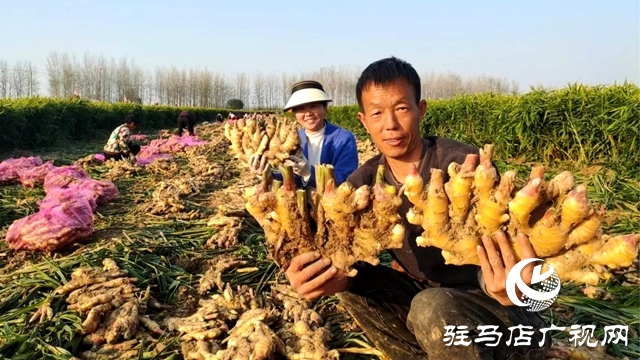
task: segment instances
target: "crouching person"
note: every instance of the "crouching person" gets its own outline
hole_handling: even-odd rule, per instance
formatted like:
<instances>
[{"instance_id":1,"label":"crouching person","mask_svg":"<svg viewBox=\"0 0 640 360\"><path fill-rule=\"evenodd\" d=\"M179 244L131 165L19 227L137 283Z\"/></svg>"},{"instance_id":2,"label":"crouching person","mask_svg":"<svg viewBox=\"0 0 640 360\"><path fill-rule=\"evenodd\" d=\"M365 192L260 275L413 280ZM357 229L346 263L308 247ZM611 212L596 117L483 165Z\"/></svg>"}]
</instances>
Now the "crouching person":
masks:
<instances>
[{"instance_id":1,"label":"crouching person","mask_svg":"<svg viewBox=\"0 0 640 360\"><path fill-rule=\"evenodd\" d=\"M190 137L195 135L194 131L194 127L196 122L196 116L191 113L187 111L180 112L178 119L178 126L177 135L182 137L183 130L186 128Z\"/></svg>"},{"instance_id":2,"label":"crouching person","mask_svg":"<svg viewBox=\"0 0 640 360\"><path fill-rule=\"evenodd\" d=\"M131 132L137 128L139 121L134 115L130 115L125 118L124 123L113 130L106 144L103 149L105 160L122 160L127 159L133 162L135 161L135 156L140 152L140 146L131 142L130 138Z\"/></svg>"},{"instance_id":3,"label":"crouching person","mask_svg":"<svg viewBox=\"0 0 640 360\"><path fill-rule=\"evenodd\" d=\"M316 253L304 253L294 258L285 273L291 285L306 300L336 294L341 303L380 351L391 359L507 360L524 359L544 359L551 344L550 334L543 335L540 329L547 326L539 315L514 305L506 293L506 276L515 265L516 259L512 241L519 246L523 259L535 257L535 251L526 236L521 235L516 239L508 239L502 232L495 235L496 244L490 237L484 237L477 251L481 266L471 265L459 266L447 265L439 248L417 246L416 238L422 234L422 228L406 222L406 213L413 206L404 194L398 213L404 220L406 235L403 248L390 251L395 260L394 266L356 264L357 275L351 279L332 268L330 259L323 259ZM442 169L448 182L447 169L452 162L462 164L468 154L479 154L478 148L454 140L436 136L421 137L419 126L428 105L420 97L421 81L415 69L409 64L394 57L372 63L362 73L355 88L360 110L358 117L381 154L369 160L348 177L346 181L356 188L365 185L373 186L376 180L376 170L380 164L385 167L385 181L399 190L415 165L426 183L430 180L430 169ZM533 270L529 268L522 272L523 281L530 285ZM502 334L484 342L487 333ZM451 344L446 338L456 340L464 343ZM444 326L456 327L454 331Z\"/></svg>"}]
</instances>

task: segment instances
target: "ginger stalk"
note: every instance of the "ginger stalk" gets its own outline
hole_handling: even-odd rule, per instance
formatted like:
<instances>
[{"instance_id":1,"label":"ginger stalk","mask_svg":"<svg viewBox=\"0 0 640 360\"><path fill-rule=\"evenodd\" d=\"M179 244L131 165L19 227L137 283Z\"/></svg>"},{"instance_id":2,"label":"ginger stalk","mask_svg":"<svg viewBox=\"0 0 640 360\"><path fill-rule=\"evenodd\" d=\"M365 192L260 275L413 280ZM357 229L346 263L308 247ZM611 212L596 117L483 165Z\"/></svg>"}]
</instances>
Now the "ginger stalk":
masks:
<instances>
[{"instance_id":1,"label":"ginger stalk","mask_svg":"<svg viewBox=\"0 0 640 360\"><path fill-rule=\"evenodd\" d=\"M562 220L561 222L561 226L564 230L569 231L593 212L586 193L586 186L581 184L573 190L569 192L562 204L561 215Z\"/></svg>"},{"instance_id":2,"label":"ginger stalk","mask_svg":"<svg viewBox=\"0 0 640 360\"><path fill-rule=\"evenodd\" d=\"M480 198L489 198L490 193L498 179L498 175L497 170L493 167L492 162L493 154L495 146L492 144L488 144L484 146L484 148L479 150L480 154L480 164L474 174L474 183L476 195Z\"/></svg>"},{"instance_id":3,"label":"ginger stalk","mask_svg":"<svg viewBox=\"0 0 640 360\"><path fill-rule=\"evenodd\" d=\"M375 265L379 263L377 256L379 252L385 249L394 249L402 247L405 235L405 230L400 217L397 212L402 203L402 199L398 195L395 187L386 183L384 179L384 175L385 171L383 166L379 166L376 173L376 182L372 189L373 197L372 206L366 209L360 216L358 225L354 230L354 246L353 251L355 259L359 259ZM355 270L349 272L350 277L356 274Z\"/></svg>"},{"instance_id":4,"label":"ginger stalk","mask_svg":"<svg viewBox=\"0 0 640 360\"><path fill-rule=\"evenodd\" d=\"M567 234L561 226L556 216L553 211L547 211L541 220L538 221L533 227L529 235L529 239L534 249L537 256L546 257L555 254L565 246Z\"/></svg>"},{"instance_id":5,"label":"ginger stalk","mask_svg":"<svg viewBox=\"0 0 640 360\"><path fill-rule=\"evenodd\" d=\"M475 220L478 224L483 235L488 235L497 231L505 223L510 219L508 212L508 206L509 202L512 198L512 193L515 186L515 181L516 175L515 171L507 171L502 176L498 187L493 194L486 192L482 193L485 197L478 196L477 207L477 211L475 215Z\"/></svg>"},{"instance_id":6,"label":"ginger stalk","mask_svg":"<svg viewBox=\"0 0 640 360\"><path fill-rule=\"evenodd\" d=\"M422 177L420 175L416 166L412 164L412 168L410 174L406 177L405 181L399 190L400 196L405 195L410 202L415 205L419 207L421 201L421 197L423 190L423 186L424 186Z\"/></svg>"},{"instance_id":7,"label":"ginger stalk","mask_svg":"<svg viewBox=\"0 0 640 360\"><path fill-rule=\"evenodd\" d=\"M478 156L474 154L469 154L462 165L455 163L451 163L448 168L448 172L450 179L445 185L445 191L451 203L451 220L455 223L462 223L466 218L470 206L474 173L478 159Z\"/></svg>"},{"instance_id":8,"label":"ginger stalk","mask_svg":"<svg viewBox=\"0 0 640 360\"><path fill-rule=\"evenodd\" d=\"M525 232L529 232L531 227L529 221L531 214L536 207L540 204L541 198L540 188L542 184L542 179L535 177L525 187L516 193L514 197L509 203L509 214L512 224Z\"/></svg>"},{"instance_id":9,"label":"ginger stalk","mask_svg":"<svg viewBox=\"0 0 640 360\"><path fill-rule=\"evenodd\" d=\"M604 213L603 209L594 212L586 218L569 232L566 244L565 245L565 249L571 248L572 246L584 243L594 238L600 238L602 235L601 218Z\"/></svg>"}]
</instances>

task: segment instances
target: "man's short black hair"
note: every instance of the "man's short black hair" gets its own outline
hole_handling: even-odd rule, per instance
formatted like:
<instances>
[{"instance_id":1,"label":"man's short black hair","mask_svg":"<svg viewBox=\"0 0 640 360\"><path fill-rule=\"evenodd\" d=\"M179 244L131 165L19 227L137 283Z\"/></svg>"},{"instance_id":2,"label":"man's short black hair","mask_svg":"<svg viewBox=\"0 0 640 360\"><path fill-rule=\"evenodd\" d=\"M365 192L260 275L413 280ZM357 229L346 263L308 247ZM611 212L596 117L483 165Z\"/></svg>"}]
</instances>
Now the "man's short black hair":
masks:
<instances>
[{"instance_id":1,"label":"man's short black hair","mask_svg":"<svg viewBox=\"0 0 640 360\"><path fill-rule=\"evenodd\" d=\"M138 125L139 123L139 122L138 118L134 115L129 115L125 117L124 122L127 124L132 123Z\"/></svg>"},{"instance_id":2,"label":"man's short black hair","mask_svg":"<svg viewBox=\"0 0 640 360\"><path fill-rule=\"evenodd\" d=\"M361 74L356 85L356 94L358 103L361 111L363 111L362 94L365 88L371 84L378 85L385 85L393 82L399 79L404 79L410 84L414 91L416 104L420 102L421 94L421 81L417 72L412 65L405 61L392 56L387 58L376 61L367 66Z\"/></svg>"}]
</instances>

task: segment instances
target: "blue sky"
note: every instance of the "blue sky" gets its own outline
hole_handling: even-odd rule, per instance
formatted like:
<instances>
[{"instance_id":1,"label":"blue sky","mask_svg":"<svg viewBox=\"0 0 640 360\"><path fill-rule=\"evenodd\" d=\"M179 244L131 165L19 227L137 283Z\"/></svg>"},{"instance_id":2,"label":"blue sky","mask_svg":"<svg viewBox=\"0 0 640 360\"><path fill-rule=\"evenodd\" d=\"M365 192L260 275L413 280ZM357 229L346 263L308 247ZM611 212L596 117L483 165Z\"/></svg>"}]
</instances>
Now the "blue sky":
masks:
<instances>
[{"instance_id":1,"label":"blue sky","mask_svg":"<svg viewBox=\"0 0 640 360\"><path fill-rule=\"evenodd\" d=\"M43 69L49 51L64 51L82 56L85 52L119 58L125 56L146 68L153 69L158 66L198 67L229 74L241 71L284 72L295 73L311 71L324 66L353 65L362 67L380 58L393 55L411 62L418 71L456 72L464 76L483 74L517 80L522 90L531 85L563 86L568 83L605 84L627 80L640 84L640 8L638 0L478 1L451 0L447 1L346 1L286 1L282 0L256 1L186 1L114 0L4 0L0 15L0 32L3 36L0 58L12 62L18 59L31 60Z\"/></svg>"}]
</instances>

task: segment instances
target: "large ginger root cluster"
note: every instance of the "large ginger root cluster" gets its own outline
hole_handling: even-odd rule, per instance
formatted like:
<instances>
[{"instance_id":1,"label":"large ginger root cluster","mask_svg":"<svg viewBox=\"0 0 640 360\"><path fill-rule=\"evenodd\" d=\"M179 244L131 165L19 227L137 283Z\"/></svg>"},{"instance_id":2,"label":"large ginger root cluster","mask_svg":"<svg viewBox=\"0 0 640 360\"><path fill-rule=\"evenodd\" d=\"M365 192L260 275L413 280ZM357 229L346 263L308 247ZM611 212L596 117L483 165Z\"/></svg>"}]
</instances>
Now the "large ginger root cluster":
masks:
<instances>
[{"instance_id":1,"label":"large ginger root cluster","mask_svg":"<svg viewBox=\"0 0 640 360\"><path fill-rule=\"evenodd\" d=\"M178 175L180 172L180 166L174 161L155 161L145 166L144 169L147 173L151 174L162 175L168 178ZM197 148L196 146L192 148Z\"/></svg>"},{"instance_id":2,"label":"large ginger root cluster","mask_svg":"<svg viewBox=\"0 0 640 360\"><path fill-rule=\"evenodd\" d=\"M111 358L125 359L137 357L139 350L134 348L141 340L156 342L154 338L140 328L145 328L157 336L163 334L163 330L145 314L148 306L163 307L149 296L148 290L144 296L135 285L137 278L130 277L127 270L120 269L112 259L105 259L102 267L80 267L73 272L70 281L55 290L53 294L66 295L68 308L87 316L82 324L82 332L85 336L83 343L92 346L91 350L80 353L82 359Z\"/></svg>"},{"instance_id":3,"label":"large ginger root cluster","mask_svg":"<svg viewBox=\"0 0 640 360\"><path fill-rule=\"evenodd\" d=\"M248 212L253 216L264 230L271 257L281 268L286 268L293 257L307 251L318 251L324 256L331 258L334 267L350 276L354 276L357 272L349 267L360 260L375 264L379 263L378 255L383 249L401 248L405 230L397 211L401 204L401 200L394 187L385 183L383 166L378 169L376 185L372 187L365 185L356 189L346 182L336 188L332 165L316 166L316 181L318 188L308 201L306 191L295 187L292 168L288 166L280 166L284 181L271 181L266 172L262 183L248 189L244 195ZM313 217L316 231L312 232L310 217Z\"/></svg>"},{"instance_id":4,"label":"large ginger root cluster","mask_svg":"<svg viewBox=\"0 0 640 360\"><path fill-rule=\"evenodd\" d=\"M206 186L206 183L199 178L194 178L178 177L157 183L149 201L141 205L142 211L156 215L163 215L167 217L185 218L193 218L197 216L197 211L193 211L189 209L189 205L185 197L199 194L202 189Z\"/></svg>"},{"instance_id":5,"label":"large ginger root cluster","mask_svg":"<svg viewBox=\"0 0 640 360\"><path fill-rule=\"evenodd\" d=\"M554 266L562 280L594 285L601 279L608 280L612 275L605 267L612 269L630 266L637 255L636 245L640 235L628 235L612 237L603 234L601 220L604 210L595 210L588 201L585 185L576 185L573 175L566 170L547 182L543 178L545 167L533 167L528 181L521 187L516 186L516 171L510 170L500 176L492 163L494 145L486 145L481 151L478 165L478 155L469 154L463 164L451 163L447 170L450 180L444 184L444 172L438 169L431 169L430 180L426 186L415 168L401 189L414 206L406 215L409 223L422 226L424 233L416 239L419 246L433 246L441 249L447 264L480 264L475 247L481 243L481 236L494 234L499 229L504 230L513 241L516 254L521 258L521 251L515 242L516 234L523 233L527 235L538 257Z\"/></svg>"},{"instance_id":6,"label":"large ginger root cluster","mask_svg":"<svg viewBox=\"0 0 640 360\"><path fill-rule=\"evenodd\" d=\"M222 124L215 123L213 124L202 124L196 125L195 130L198 137L204 139L208 139L208 143L202 146L187 147L184 151L185 157L190 157L196 155L222 155L227 154L231 143L225 136Z\"/></svg>"},{"instance_id":7,"label":"large ginger root cluster","mask_svg":"<svg viewBox=\"0 0 640 360\"><path fill-rule=\"evenodd\" d=\"M224 283L222 279L222 274L228 271L248 264L248 262L232 256L231 257L221 256L216 258L200 280L198 290L201 295L203 295L213 289L224 289Z\"/></svg>"},{"instance_id":8,"label":"large ginger root cluster","mask_svg":"<svg viewBox=\"0 0 640 360\"><path fill-rule=\"evenodd\" d=\"M331 334L319 314L308 306L308 302L302 300L298 294L293 291L289 286L279 285L273 289L274 297L283 309L281 313L282 317L280 329L276 333L284 343L286 354L289 359L320 359L335 360L339 359L339 353L335 350L329 350L327 344L331 339Z\"/></svg>"},{"instance_id":9,"label":"large ginger root cluster","mask_svg":"<svg viewBox=\"0 0 640 360\"><path fill-rule=\"evenodd\" d=\"M214 248L220 248L225 249L236 245L242 228L242 220L240 217L226 216L217 216L210 219L207 224L209 226L215 227L219 230L207 241L207 247Z\"/></svg>"},{"instance_id":10,"label":"large ginger root cluster","mask_svg":"<svg viewBox=\"0 0 640 360\"><path fill-rule=\"evenodd\" d=\"M245 119L240 119L234 122L229 122L225 123L225 136L231 143L230 149L235 157L247 163L251 155L263 155L272 167L278 166L291 155L300 152L300 140L297 131L297 127L295 123L273 117L265 120Z\"/></svg>"},{"instance_id":11,"label":"large ginger root cluster","mask_svg":"<svg viewBox=\"0 0 640 360\"><path fill-rule=\"evenodd\" d=\"M99 163L101 162L96 159L95 154L90 154L75 161L74 164L81 167L85 169L85 170L95 165L101 164Z\"/></svg>"},{"instance_id":12,"label":"large ginger root cluster","mask_svg":"<svg viewBox=\"0 0 640 360\"><path fill-rule=\"evenodd\" d=\"M187 359L203 359L226 360L237 359L256 360L271 359L278 354L288 359L339 359L337 351L329 349L327 344L331 335L318 313L308 307L307 303L296 297L287 296L292 292L282 285L274 287L272 294L264 297L254 294L250 287L243 286L234 291L228 283L223 293L213 295L210 299L200 300L200 306L194 314L184 318L174 317L165 319L164 324L167 329L181 334L183 356Z\"/></svg>"},{"instance_id":13,"label":"large ginger root cluster","mask_svg":"<svg viewBox=\"0 0 640 360\"><path fill-rule=\"evenodd\" d=\"M131 178L132 177L140 174L144 171L144 167L134 164L133 164L128 161L121 161L109 160L104 162L104 166L109 169L105 175L105 179L106 178L113 181L121 179ZM83 163L85 168L90 165Z\"/></svg>"},{"instance_id":14,"label":"large ginger root cluster","mask_svg":"<svg viewBox=\"0 0 640 360\"><path fill-rule=\"evenodd\" d=\"M215 162L209 162L206 155L196 155L188 157L188 165L191 175L198 177L205 181L211 182L218 181L227 180L233 177L234 173L227 170L221 165Z\"/></svg>"},{"instance_id":15,"label":"large ginger root cluster","mask_svg":"<svg viewBox=\"0 0 640 360\"><path fill-rule=\"evenodd\" d=\"M196 207L188 198L201 194L208 186L218 184L233 177L235 173L225 168L220 164L210 160L206 153L208 145L187 147L185 152L195 149L186 157L187 164L182 166L175 161L155 161L144 168L147 173L154 174L159 181L154 184L154 190L150 197L139 207L141 211L168 218L193 219L202 216Z\"/></svg>"}]
</instances>

